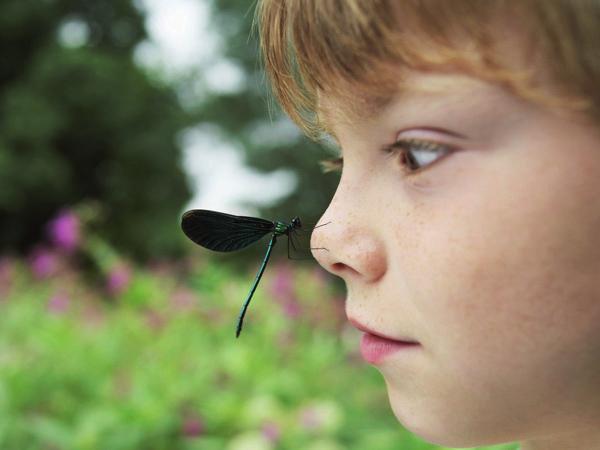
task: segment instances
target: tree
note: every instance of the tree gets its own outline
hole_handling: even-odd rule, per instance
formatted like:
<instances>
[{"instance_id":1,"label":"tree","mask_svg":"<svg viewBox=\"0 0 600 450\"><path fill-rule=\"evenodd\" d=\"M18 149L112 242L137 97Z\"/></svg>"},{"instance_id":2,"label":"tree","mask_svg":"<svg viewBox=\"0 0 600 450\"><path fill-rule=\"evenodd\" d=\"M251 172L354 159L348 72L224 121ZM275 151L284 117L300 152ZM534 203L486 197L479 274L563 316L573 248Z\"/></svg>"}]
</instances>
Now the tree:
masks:
<instances>
[{"instance_id":1,"label":"tree","mask_svg":"<svg viewBox=\"0 0 600 450\"><path fill-rule=\"evenodd\" d=\"M0 251L25 251L42 237L44 224L61 208L92 200L100 204L104 213L98 227L100 234L121 250L138 259L179 254L182 242L178 225L180 211L191 195L185 175L180 165L181 151L176 142L176 135L189 121L171 88L154 80L133 63L131 52L144 36L143 15L129 0L58 0L41 2L37 0L4 0L0 5L0 112ZM85 43L75 48L61 44L58 34L68 24L84 31Z\"/></svg>"}]
</instances>

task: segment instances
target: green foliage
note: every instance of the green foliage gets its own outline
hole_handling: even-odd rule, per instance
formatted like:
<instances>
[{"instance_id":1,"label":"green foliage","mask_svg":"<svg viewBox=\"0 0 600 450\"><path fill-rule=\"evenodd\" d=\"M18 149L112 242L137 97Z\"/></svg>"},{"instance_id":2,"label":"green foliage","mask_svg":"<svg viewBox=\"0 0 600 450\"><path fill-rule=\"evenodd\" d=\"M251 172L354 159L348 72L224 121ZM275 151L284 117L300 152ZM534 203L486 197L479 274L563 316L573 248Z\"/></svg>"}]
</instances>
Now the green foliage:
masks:
<instances>
[{"instance_id":1,"label":"green foliage","mask_svg":"<svg viewBox=\"0 0 600 450\"><path fill-rule=\"evenodd\" d=\"M400 427L390 410L383 381L378 371L357 359L358 332L350 336L345 319L322 273L303 269L294 272L291 289L276 288L285 268L273 267L266 274L249 311L241 338L234 338L236 316L253 274L240 277L209 261L203 261L178 282L174 272L137 270L129 288L111 301L90 289L75 272L36 282L20 262L13 268L8 296L3 299L0 326L0 448L10 450L66 449L157 450L242 450L246 449L379 450L435 449ZM282 306L286 296L298 302L299 314L290 317ZM58 291L71 298L67 306L52 304Z\"/></svg>"},{"instance_id":2,"label":"green foliage","mask_svg":"<svg viewBox=\"0 0 600 450\"><path fill-rule=\"evenodd\" d=\"M184 173L180 166L180 150L175 142L177 134L188 122L171 88L157 84L132 63L129 51L144 36L141 13L128 1L57 1L49 2L10 0L0 6L0 21L8 26L0 26L0 47L3 51L3 63L0 72L0 220L0 250L24 250L40 238L45 223L60 208L91 200L97 200L103 207L103 215L98 227L100 234L129 255L140 259L178 254L181 250L181 238L178 227L178 215L190 194ZM56 34L65 20L78 20L90 29L89 43L81 48L64 48L57 43Z\"/></svg>"}]
</instances>

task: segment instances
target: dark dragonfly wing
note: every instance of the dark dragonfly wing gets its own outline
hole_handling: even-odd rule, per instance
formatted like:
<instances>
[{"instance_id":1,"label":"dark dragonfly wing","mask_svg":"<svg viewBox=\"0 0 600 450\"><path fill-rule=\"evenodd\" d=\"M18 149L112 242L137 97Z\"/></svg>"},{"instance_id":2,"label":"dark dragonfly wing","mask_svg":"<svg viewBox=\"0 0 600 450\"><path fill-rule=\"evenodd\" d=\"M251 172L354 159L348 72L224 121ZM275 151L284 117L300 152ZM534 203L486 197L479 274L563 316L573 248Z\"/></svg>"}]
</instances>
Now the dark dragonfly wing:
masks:
<instances>
[{"instance_id":1,"label":"dark dragonfly wing","mask_svg":"<svg viewBox=\"0 0 600 450\"><path fill-rule=\"evenodd\" d=\"M257 241L270 232L274 231L274 222L263 219L245 216L237 216L219 212L207 210L196 209L185 212L182 218L181 227L186 236L197 244L214 251L227 252L238 250L244 248Z\"/></svg>"}]
</instances>

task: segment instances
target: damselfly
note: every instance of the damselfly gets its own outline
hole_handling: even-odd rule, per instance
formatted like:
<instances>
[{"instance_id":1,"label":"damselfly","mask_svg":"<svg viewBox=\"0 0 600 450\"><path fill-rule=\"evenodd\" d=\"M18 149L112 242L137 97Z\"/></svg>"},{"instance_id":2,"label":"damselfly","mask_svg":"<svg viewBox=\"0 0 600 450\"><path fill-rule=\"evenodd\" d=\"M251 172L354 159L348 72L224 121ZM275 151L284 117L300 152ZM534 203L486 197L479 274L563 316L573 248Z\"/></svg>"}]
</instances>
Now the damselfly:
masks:
<instances>
[{"instance_id":1,"label":"damselfly","mask_svg":"<svg viewBox=\"0 0 600 450\"><path fill-rule=\"evenodd\" d=\"M209 210L196 209L185 212L182 217L181 227L186 236L198 245L214 251L223 252L229 252L242 249L259 240L271 232L271 237L261 266L249 293L240 311L236 331L236 338L239 337L247 308L261 278L278 237L284 235L288 236L288 258L290 257L289 250L290 243L296 250L294 239L296 232L303 231L301 221L298 216L294 217L289 224L279 221L271 221L259 218L233 215ZM314 248L310 250L328 250L324 248Z\"/></svg>"}]
</instances>

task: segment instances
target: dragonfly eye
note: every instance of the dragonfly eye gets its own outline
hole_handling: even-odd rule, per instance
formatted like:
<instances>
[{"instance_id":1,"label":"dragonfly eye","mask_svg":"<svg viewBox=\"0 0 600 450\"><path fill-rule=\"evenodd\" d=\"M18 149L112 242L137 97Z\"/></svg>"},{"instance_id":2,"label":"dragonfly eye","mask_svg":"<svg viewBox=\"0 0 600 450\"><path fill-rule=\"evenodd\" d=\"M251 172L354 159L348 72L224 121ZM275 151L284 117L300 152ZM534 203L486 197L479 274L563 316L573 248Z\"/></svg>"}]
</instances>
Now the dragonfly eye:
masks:
<instances>
[{"instance_id":1,"label":"dragonfly eye","mask_svg":"<svg viewBox=\"0 0 600 450\"><path fill-rule=\"evenodd\" d=\"M292 221L293 226L298 228L301 227L301 221L299 217L297 216L293 218Z\"/></svg>"}]
</instances>

